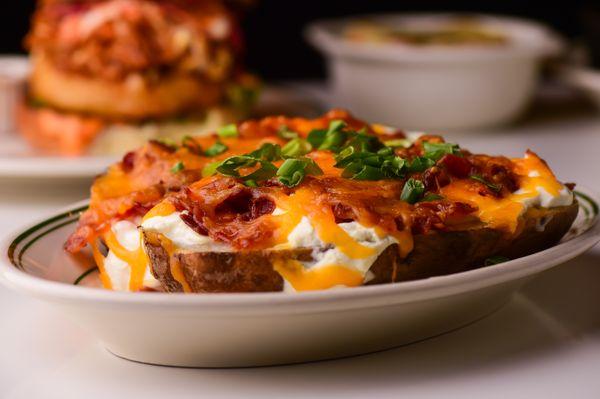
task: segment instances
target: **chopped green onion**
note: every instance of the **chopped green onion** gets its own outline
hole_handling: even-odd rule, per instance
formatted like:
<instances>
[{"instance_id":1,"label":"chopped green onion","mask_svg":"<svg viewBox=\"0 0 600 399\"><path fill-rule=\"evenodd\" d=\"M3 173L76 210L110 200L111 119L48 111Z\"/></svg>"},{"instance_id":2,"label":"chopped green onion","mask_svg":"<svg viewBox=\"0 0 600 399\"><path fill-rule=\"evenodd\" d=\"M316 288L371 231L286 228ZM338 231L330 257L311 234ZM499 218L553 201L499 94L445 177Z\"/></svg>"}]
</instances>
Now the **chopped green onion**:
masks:
<instances>
[{"instance_id":1,"label":"chopped green onion","mask_svg":"<svg viewBox=\"0 0 600 399\"><path fill-rule=\"evenodd\" d=\"M219 164L216 168L216 172L217 172L223 175L242 179L245 181L249 180L258 181L267 180L275 176L277 169L271 162L258 159L247 155L241 156L233 156L226 159ZM241 176L238 169L255 166L258 163L260 163L260 168L245 176Z\"/></svg>"},{"instance_id":2,"label":"chopped green onion","mask_svg":"<svg viewBox=\"0 0 600 399\"><path fill-rule=\"evenodd\" d=\"M317 164L311 158L289 158L279 168L276 174L278 177L280 182L289 187L294 187L301 183L306 175L320 175L324 173Z\"/></svg>"},{"instance_id":3,"label":"chopped green onion","mask_svg":"<svg viewBox=\"0 0 600 399\"><path fill-rule=\"evenodd\" d=\"M182 142L182 146L188 150L191 153L198 155L202 155L203 153L202 147L190 136L187 135L183 137Z\"/></svg>"},{"instance_id":4,"label":"chopped green onion","mask_svg":"<svg viewBox=\"0 0 600 399\"><path fill-rule=\"evenodd\" d=\"M386 177L381 169L370 165L362 165L361 169L354 174L351 178L357 180L380 180Z\"/></svg>"},{"instance_id":5,"label":"chopped green onion","mask_svg":"<svg viewBox=\"0 0 600 399\"><path fill-rule=\"evenodd\" d=\"M295 132L290 130L289 129L286 125L282 125L279 129L277 133L279 137L287 140L291 140L299 137L298 133Z\"/></svg>"},{"instance_id":6,"label":"chopped green onion","mask_svg":"<svg viewBox=\"0 0 600 399\"><path fill-rule=\"evenodd\" d=\"M408 148L412 145L412 142L408 139L395 139L391 140L387 140L382 143L388 147L397 148L395 147Z\"/></svg>"},{"instance_id":7,"label":"chopped green onion","mask_svg":"<svg viewBox=\"0 0 600 399\"><path fill-rule=\"evenodd\" d=\"M248 156L232 156L222 161L216 169L216 171L223 175L227 176L236 177L240 177L239 173L237 169L246 167L250 167L256 165L257 161L255 158Z\"/></svg>"},{"instance_id":8,"label":"chopped green onion","mask_svg":"<svg viewBox=\"0 0 600 399\"><path fill-rule=\"evenodd\" d=\"M435 162L431 159L423 157L415 157L407 166L408 172L413 173L419 173L424 171L435 165Z\"/></svg>"},{"instance_id":9,"label":"chopped green onion","mask_svg":"<svg viewBox=\"0 0 600 399\"><path fill-rule=\"evenodd\" d=\"M484 265L486 266L490 266L506 262L510 260L509 258L502 256L493 256L486 259L485 258Z\"/></svg>"},{"instance_id":10,"label":"chopped green onion","mask_svg":"<svg viewBox=\"0 0 600 399\"><path fill-rule=\"evenodd\" d=\"M181 161L178 162L172 166L171 170L170 168L171 173L176 174L183 170L184 168L184 163Z\"/></svg>"},{"instance_id":11,"label":"chopped green onion","mask_svg":"<svg viewBox=\"0 0 600 399\"><path fill-rule=\"evenodd\" d=\"M428 193L418 202L428 202L435 201L443 199L444 198L440 195L433 193Z\"/></svg>"},{"instance_id":12,"label":"chopped green onion","mask_svg":"<svg viewBox=\"0 0 600 399\"><path fill-rule=\"evenodd\" d=\"M228 147L224 144L219 141L217 141L210 147L205 151L205 155L211 157L221 154L228 150Z\"/></svg>"},{"instance_id":13,"label":"chopped green onion","mask_svg":"<svg viewBox=\"0 0 600 399\"><path fill-rule=\"evenodd\" d=\"M218 136L222 138L228 138L237 137L238 135L238 130L236 124L228 124L218 129L217 132Z\"/></svg>"},{"instance_id":14,"label":"chopped green onion","mask_svg":"<svg viewBox=\"0 0 600 399\"><path fill-rule=\"evenodd\" d=\"M401 193L401 200L406 202L412 204L416 203L422 196L425 190L425 186L421 181L411 178L410 177L405 184Z\"/></svg>"},{"instance_id":15,"label":"chopped green onion","mask_svg":"<svg viewBox=\"0 0 600 399\"><path fill-rule=\"evenodd\" d=\"M281 150L281 155L284 157L289 158L302 156L308 153L312 150L312 146L308 141L301 138L295 138L288 142Z\"/></svg>"},{"instance_id":16,"label":"chopped green onion","mask_svg":"<svg viewBox=\"0 0 600 399\"><path fill-rule=\"evenodd\" d=\"M385 159L382 164L381 169L384 175L388 178L403 178L406 173L406 163L405 159L396 156L394 157Z\"/></svg>"},{"instance_id":17,"label":"chopped green onion","mask_svg":"<svg viewBox=\"0 0 600 399\"><path fill-rule=\"evenodd\" d=\"M278 170L276 166L269 162L264 161L260 161L261 167L248 175L244 176L243 178L245 181L250 180L257 182L258 181L264 181L270 179L275 176Z\"/></svg>"},{"instance_id":18,"label":"chopped green onion","mask_svg":"<svg viewBox=\"0 0 600 399\"><path fill-rule=\"evenodd\" d=\"M307 141L311 144L313 148L319 148L320 146L323 142L325 138L325 136L327 132L326 130L318 129L314 129L308 134Z\"/></svg>"},{"instance_id":19,"label":"chopped green onion","mask_svg":"<svg viewBox=\"0 0 600 399\"><path fill-rule=\"evenodd\" d=\"M460 154L458 145L450 143L439 143L423 142L424 156L435 161L436 161L443 157L444 155L449 154Z\"/></svg>"},{"instance_id":20,"label":"chopped green onion","mask_svg":"<svg viewBox=\"0 0 600 399\"><path fill-rule=\"evenodd\" d=\"M330 150L336 152L338 152L341 146L346 140L347 136L342 130L347 124L342 120L334 120L330 122L329 127L325 134L321 143L317 148L320 150Z\"/></svg>"},{"instance_id":21,"label":"chopped green onion","mask_svg":"<svg viewBox=\"0 0 600 399\"><path fill-rule=\"evenodd\" d=\"M481 183L488 187L489 189L495 192L500 192L503 186L489 182L479 175L470 175L469 177L472 179Z\"/></svg>"},{"instance_id":22,"label":"chopped green onion","mask_svg":"<svg viewBox=\"0 0 600 399\"><path fill-rule=\"evenodd\" d=\"M216 172L217 168L221 163L221 161L215 161L204 166L202 170L202 177L206 177L214 175Z\"/></svg>"},{"instance_id":23,"label":"chopped green onion","mask_svg":"<svg viewBox=\"0 0 600 399\"><path fill-rule=\"evenodd\" d=\"M244 185L246 185L248 187L258 187L257 181L250 179L244 181Z\"/></svg>"},{"instance_id":24,"label":"chopped green onion","mask_svg":"<svg viewBox=\"0 0 600 399\"><path fill-rule=\"evenodd\" d=\"M281 147L277 144L269 143L264 143L260 148L248 154L248 156L266 161L273 161L280 160L282 156L282 151Z\"/></svg>"},{"instance_id":25,"label":"chopped green onion","mask_svg":"<svg viewBox=\"0 0 600 399\"><path fill-rule=\"evenodd\" d=\"M154 141L166 147L167 147L173 151L175 151L178 149L178 145L177 144L174 140L167 138L158 138L150 141Z\"/></svg>"}]
</instances>

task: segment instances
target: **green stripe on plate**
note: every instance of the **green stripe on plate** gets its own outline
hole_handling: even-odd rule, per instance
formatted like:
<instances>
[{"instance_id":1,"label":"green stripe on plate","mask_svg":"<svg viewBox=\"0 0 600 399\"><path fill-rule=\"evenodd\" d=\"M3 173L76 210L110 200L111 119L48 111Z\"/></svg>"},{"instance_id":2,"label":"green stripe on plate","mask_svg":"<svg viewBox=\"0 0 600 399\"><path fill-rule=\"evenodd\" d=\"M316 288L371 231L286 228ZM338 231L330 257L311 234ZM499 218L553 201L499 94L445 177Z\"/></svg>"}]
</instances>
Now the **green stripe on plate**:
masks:
<instances>
[{"instance_id":1,"label":"green stripe on plate","mask_svg":"<svg viewBox=\"0 0 600 399\"><path fill-rule=\"evenodd\" d=\"M89 207L86 205L60 214L43 221L31 227L16 237L10 245L7 254L12 264L16 267L22 270L21 260L24 252L40 238L53 231L70 223L76 222L81 212L85 211ZM42 229L66 218L76 216L77 218L68 220L57 225L44 232L39 234L24 244L16 258L15 258L17 247L30 237L32 235Z\"/></svg>"}]
</instances>

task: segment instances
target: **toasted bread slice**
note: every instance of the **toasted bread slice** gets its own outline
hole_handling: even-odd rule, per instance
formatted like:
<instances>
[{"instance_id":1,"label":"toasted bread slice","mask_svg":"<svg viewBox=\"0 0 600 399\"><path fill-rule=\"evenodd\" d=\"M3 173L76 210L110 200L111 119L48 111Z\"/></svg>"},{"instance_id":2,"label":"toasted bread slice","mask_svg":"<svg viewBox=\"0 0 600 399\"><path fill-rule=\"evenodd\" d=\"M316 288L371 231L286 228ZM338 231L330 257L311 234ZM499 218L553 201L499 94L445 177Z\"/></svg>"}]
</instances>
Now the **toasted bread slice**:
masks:
<instances>
[{"instance_id":1,"label":"toasted bread slice","mask_svg":"<svg viewBox=\"0 0 600 399\"><path fill-rule=\"evenodd\" d=\"M568 231L577 215L579 205L575 202L568 206L546 209L540 208L527 212L522 232L512 240L508 240L502 231L483 227L458 231L434 232L414 236L414 249L404 259L400 257L397 245L392 245L382 252L370 268L371 278L366 284L379 284L419 279L459 272L483 266L486 258L496 255L505 256L512 259L528 255L556 244ZM150 261L152 274L160 281L166 292L183 292L183 284L174 278L172 271L174 267L178 268L191 292L201 293L232 292L263 292L283 290L284 280L274 268L274 262L279 259L293 259L301 261L312 261L313 248L301 248L290 250L272 250L229 252L201 252L179 251L169 254L156 233L144 230L144 242Z\"/></svg>"}]
</instances>

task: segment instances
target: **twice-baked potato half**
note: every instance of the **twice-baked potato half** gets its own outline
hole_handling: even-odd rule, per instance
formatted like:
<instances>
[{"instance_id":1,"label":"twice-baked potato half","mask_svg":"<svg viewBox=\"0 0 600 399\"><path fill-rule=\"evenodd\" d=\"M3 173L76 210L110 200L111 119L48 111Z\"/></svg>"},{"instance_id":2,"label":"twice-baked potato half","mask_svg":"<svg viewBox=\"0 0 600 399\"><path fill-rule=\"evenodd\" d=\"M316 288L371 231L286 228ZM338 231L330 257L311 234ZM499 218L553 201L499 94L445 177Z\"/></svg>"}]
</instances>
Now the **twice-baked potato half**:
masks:
<instances>
[{"instance_id":1,"label":"twice-baked potato half","mask_svg":"<svg viewBox=\"0 0 600 399\"><path fill-rule=\"evenodd\" d=\"M474 154L437 136L409 133L356 120L346 112L335 110L318 119L273 117L226 126L210 137L185 139L181 144L153 142L130 154L93 183L90 209L82 215L79 227L66 244L66 249L75 253L90 243L105 287L120 290L158 290L170 292L220 292L301 291L397 282L458 272L523 256L555 245L570 228L579 210L570 187L559 182L544 161L530 150L520 159Z\"/></svg>"}]
</instances>

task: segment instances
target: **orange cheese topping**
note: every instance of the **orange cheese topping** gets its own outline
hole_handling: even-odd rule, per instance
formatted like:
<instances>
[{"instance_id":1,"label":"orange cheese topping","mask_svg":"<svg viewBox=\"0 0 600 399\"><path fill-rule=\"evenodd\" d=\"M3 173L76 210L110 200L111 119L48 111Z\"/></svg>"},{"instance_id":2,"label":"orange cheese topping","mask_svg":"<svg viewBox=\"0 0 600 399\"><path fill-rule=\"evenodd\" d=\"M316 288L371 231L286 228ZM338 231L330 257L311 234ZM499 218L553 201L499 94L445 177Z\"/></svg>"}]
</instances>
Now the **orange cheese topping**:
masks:
<instances>
[{"instance_id":1,"label":"orange cheese topping","mask_svg":"<svg viewBox=\"0 0 600 399\"><path fill-rule=\"evenodd\" d=\"M178 248L168 238L161 234L159 237L162 246L167 252L169 256L170 260L170 268L171 274L175 280L181 284L183 291L188 293L192 291L179 262L174 255Z\"/></svg>"},{"instance_id":2,"label":"orange cheese topping","mask_svg":"<svg viewBox=\"0 0 600 399\"><path fill-rule=\"evenodd\" d=\"M112 230L108 230L103 236L106 245L113 254L128 264L131 268L130 273L129 290L133 291L137 291L143 288L144 284L143 283L149 261L147 255L144 250L141 236L140 239L140 244L137 250L131 251L121 245Z\"/></svg>"},{"instance_id":3,"label":"orange cheese topping","mask_svg":"<svg viewBox=\"0 0 600 399\"><path fill-rule=\"evenodd\" d=\"M98 242L96 241L92 243L91 242L91 246L94 259L98 267L100 276L101 282L104 288L108 289L112 289L112 283L109 276L106 272L104 265L104 257L99 249Z\"/></svg>"},{"instance_id":4,"label":"orange cheese topping","mask_svg":"<svg viewBox=\"0 0 600 399\"><path fill-rule=\"evenodd\" d=\"M302 291L328 289L338 286L354 287L362 285L364 278L360 272L342 265L338 265L334 264L308 270L299 262L295 260L290 260L286 261L280 260L274 261L274 268L282 277L286 281L297 291Z\"/></svg>"},{"instance_id":5,"label":"orange cheese topping","mask_svg":"<svg viewBox=\"0 0 600 399\"><path fill-rule=\"evenodd\" d=\"M542 188L553 196L558 196L563 186L557 180L546 164L535 154L528 152L525 157L511 160L516 166L516 171L520 177L520 190L500 199L490 195L485 196L480 194L468 180L460 180L444 187L440 191L443 196L451 200L474 204L478 208L477 217L488 226L494 228L506 229L513 234L519 231L523 219L522 216L526 208L524 202L539 195L538 189Z\"/></svg>"},{"instance_id":6,"label":"orange cheese topping","mask_svg":"<svg viewBox=\"0 0 600 399\"><path fill-rule=\"evenodd\" d=\"M319 237L324 243L334 245L343 253L350 258L357 259L362 259L373 255L375 250L357 243L349 234L335 223L335 218L330 208L319 204L313 192L305 188L300 188L284 202L287 207L287 213L280 216L284 221L278 235L279 242L285 242L292 229L299 223L303 216L307 216L311 223L314 227Z\"/></svg>"}]
</instances>

